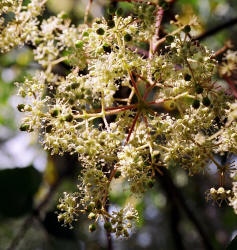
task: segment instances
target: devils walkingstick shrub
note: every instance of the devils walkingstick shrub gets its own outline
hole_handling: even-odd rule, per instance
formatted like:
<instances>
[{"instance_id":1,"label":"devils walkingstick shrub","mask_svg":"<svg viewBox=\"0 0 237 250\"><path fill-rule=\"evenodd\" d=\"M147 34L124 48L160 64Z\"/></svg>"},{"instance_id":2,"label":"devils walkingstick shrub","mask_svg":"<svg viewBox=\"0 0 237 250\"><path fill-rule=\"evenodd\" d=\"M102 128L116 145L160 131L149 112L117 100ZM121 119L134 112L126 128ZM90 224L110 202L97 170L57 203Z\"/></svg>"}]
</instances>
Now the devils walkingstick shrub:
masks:
<instances>
[{"instance_id":1,"label":"devils walkingstick shrub","mask_svg":"<svg viewBox=\"0 0 237 250\"><path fill-rule=\"evenodd\" d=\"M130 228L138 218L138 214L132 204L128 204L119 211L108 212L106 208L113 179L128 180L131 195L140 195L153 186L156 173L162 174L162 169L174 166L185 168L192 175L202 173L211 161L216 165L220 178L219 188L210 188L206 197L220 203L225 200L237 211L237 173L231 164L221 165L213 155L229 152L237 155L237 108L236 95L231 78L237 63L236 52L228 50L222 62L218 64L215 58L220 52L215 53L193 39L192 35L199 24L194 16L185 24L177 17L172 23L177 28L160 39L160 30L164 10L157 2L133 1L134 15L123 17L122 9L108 8L109 18L100 17L87 24L88 9L85 16L85 23L76 26L63 14L45 19L40 23L37 17L42 13L45 2L33 0L27 5L22 5L22 1L5 0L0 3L1 14L13 12L15 17L7 23L1 15L0 24L0 51L4 53L17 46L30 43L33 48L34 58L42 68L30 78L26 78L24 83L18 83L18 94L24 98L24 104L18 104L19 111L25 113L20 130L38 133L44 149L54 154L63 154L67 152L78 155L78 160L82 163L83 169L79 178L78 193L65 193L58 206L59 212L58 219L71 226L77 220L80 213L86 213L91 221L90 232L96 231L98 219L104 220L104 229L109 233L114 233L118 237L128 237ZM70 72L63 76L55 73L54 69L56 65L68 62L71 68ZM218 73L232 87L233 96L216 80ZM230 173L233 180L233 190L225 190L225 179ZM118 90L128 89L127 96L117 97ZM150 50L141 49L140 44L146 42Z\"/></svg>"}]
</instances>

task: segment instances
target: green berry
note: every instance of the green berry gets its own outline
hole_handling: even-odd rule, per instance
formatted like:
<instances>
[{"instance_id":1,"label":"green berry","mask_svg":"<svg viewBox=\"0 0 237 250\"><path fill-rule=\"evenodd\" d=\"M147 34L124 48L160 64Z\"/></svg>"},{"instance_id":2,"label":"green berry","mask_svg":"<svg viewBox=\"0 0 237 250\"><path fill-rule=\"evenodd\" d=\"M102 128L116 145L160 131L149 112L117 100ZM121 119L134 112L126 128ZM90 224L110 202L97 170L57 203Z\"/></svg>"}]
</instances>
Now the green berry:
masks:
<instances>
[{"instance_id":1,"label":"green berry","mask_svg":"<svg viewBox=\"0 0 237 250\"><path fill-rule=\"evenodd\" d=\"M92 211L88 216L89 219L96 219L96 216Z\"/></svg>"},{"instance_id":2,"label":"green berry","mask_svg":"<svg viewBox=\"0 0 237 250\"><path fill-rule=\"evenodd\" d=\"M196 93L199 94L203 93L203 89L202 86L198 85L196 87Z\"/></svg>"},{"instance_id":3,"label":"green berry","mask_svg":"<svg viewBox=\"0 0 237 250\"><path fill-rule=\"evenodd\" d=\"M101 24L103 22L99 19L98 18L95 22L98 24Z\"/></svg>"},{"instance_id":4,"label":"green berry","mask_svg":"<svg viewBox=\"0 0 237 250\"><path fill-rule=\"evenodd\" d=\"M89 204L86 209L87 212L91 212L93 209L92 205Z\"/></svg>"},{"instance_id":5,"label":"green berry","mask_svg":"<svg viewBox=\"0 0 237 250\"><path fill-rule=\"evenodd\" d=\"M198 109L200 106L200 101L198 99L194 99L192 105L194 109Z\"/></svg>"},{"instance_id":6,"label":"green berry","mask_svg":"<svg viewBox=\"0 0 237 250\"><path fill-rule=\"evenodd\" d=\"M52 125L48 125L47 127L46 125L45 132L47 133L51 133L51 132L53 128L53 126Z\"/></svg>"},{"instance_id":7,"label":"green berry","mask_svg":"<svg viewBox=\"0 0 237 250\"><path fill-rule=\"evenodd\" d=\"M89 225L89 230L90 232L94 232L96 229L96 225L94 223Z\"/></svg>"},{"instance_id":8,"label":"green berry","mask_svg":"<svg viewBox=\"0 0 237 250\"><path fill-rule=\"evenodd\" d=\"M169 42L169 44L173 42L174 41L174 37L170 35L166 36L166 40L168 44Z\"/></svg>"},{"instance_id":9,"label":"green berry","mask_svg":"<svg viewBox=\"0 0 237 250\"><path fill-rule=\"evenodd\" d=\"M51 116L53 117L57 117L59 114L59 110L57 109L55 109L51 111Z\"/></svg>"},{"instance_id":10,"label":"green berry","mask_svg":"<svg viewBox=\"0 0 237 250\"><path fill-rule=\"evenodd\" d=\"M117 16L122 16L123 14L123 9L122 8L118 8L115 13Z\"/></svg>"},{"instance_id":11,"label":"green berry","mask_svg":"<svg viewBox=\"0 0 237 250\"><path fill-rule=\"evenodd\" d=\"M78 40L75 44L76 48L82 48L83 46L83 41Z\"/></svg>"},{"instance_id":12,"label":"green berry","mask_svg":"<svg viewBox=\"0 0 237 250\"><path fill-rule=\"evenodd\" d=\"M127 42L130 42L132 40L132 36L128 33L127 32L124 36L124 40Z\"/></svg>"},{"instance_id":13,"label":"green berry","mask_svg":"<svg viewBox=\"0 0 237 250\"><path fill-rule=\"evenodd\" d=\"M71 114L67 114L69 115L65 116L65 121L70 122L73 120L73 115Z\"/></svg>"},{"instance_id":14,"label":"green berry","mask_svg":"<svg viewBox=\"0 0 237 250\"><path fill-rule=\"evenodd\" d=\"M183 29L183 30L186 34L190 32L191 30L191 29L190 25L186 25Z\"/></svg>"},{"instance_id":15,"label":"green berry","mask_svg":"<svg viewBox=\"0 0 237 250\"><path fill-rule=\"evenodd\" d=\"M23 124L20 126L20 130L23 131L29 131L30 129L30 125L28 124Z\"/></svg>"},{"instance_id":16,"label":"green berry","mask_svg":"<svg viewBox=\"0 0 237 250\"><path fill-rule=\"evenodd\" d=\"M121 171L117 170L115 173L114 178L116 178L116 179L120 177L121 175Z\"/></svg>"},{"instance_id":17,"label":"green berry","mask_svg":"<svg viewBox=\"0 0 237 250\"><path fill-rule=\"evenodd\" d=\"M79 83L72 83L71 86L72 89L75 89L79 87Z\"/></svg>"},{"instance_id":18,"label":"green berry","mask_svg":"<svg viewBox=\"0 0 237 250\"><path fill-rule=\"evenodd\" d=\"M105 222L104 225L104 227L107 232L111 232L112 230L112 224L109 222Z\"/></svg>"},{"instance_id":19,"label":"green berry","mask_svg":"<svg viewBox=\"0 0 237 250\"><path fill-rule=\"evenodd\" d=\"M104 35L105 32L103 28L98 28L96 31L97 34L100 35Z\"/></svg>"},{"instance_id":20,"label":"green berry","mask_svg":"<svg viewBox=\"0 0 237 250\"><path fill-rule=\"evenodd\" d=\"M208 107L211 103L210 99L208 97L204 97L202 102L204 106Z\"/></svg>"},{"instance_id":21,"label":"green berry","mask_svg":"<svg viewBox=\"0 0 237 250\"><path fill-rule=\"evenodd\" d=\"M102 203L99 201L97 201L96 205L96 209L100 210L102 207Z\"/></svg>"},{"instance_id":22,"label":"green berry","mask_svg":"<svg viewBox=\"0 0 237 250\"><path fill-rule=\"evenodd\" d=\"M108 20L107 24L109 28L114 28L115 26L115 22L112 20Z\"/></svg>"},{"instance_id":23,"label":"green berry","mask_svg":"<svg viewBox=\"0 0 237 250\"><path fill-rule=\"evenodd\" d=\"M187 74L186 73L184 77L185 81L190 81L191 79L191 75Z\"/></svg>"},{"instance_id":24,"label":"green berry","mask_svg":"<svg viewBox=\"0 0 237 250\"><path fill-rule=\"evenodd\" d=\"M104 52L111 53L111 46L107 45L109 44L104 44L103 47Z\"/></svg>"},{"instance_id":25,"label":"green berry","mask_svg":"<svg viewBox=\"0 0 237 250\"><path fill-rule=\"evenodd\" d=\"M20 112L24 112L25 105L23 104L19 104L17 107L17 108Z\"/></svg>"},{"instance_id":26,"label":"green berry","mask_svg":"<svg viewBox=\"0 0 237 250\"><path fill-rule=\"evenodd\" d=\"M63 19L65 19L69 18L68 14L64 12L60 14L59 17Z\"/></svg>"},{"instance_id":27,"label":"green berry","mask_svg":"<svg viewBox=\"0 0 237 250\"><path fill-rule=\"evenodd\" d=\"M84 37L88 37L89 35L89 33L85 31L83 34Z\"/></svg>"}]
</instances>

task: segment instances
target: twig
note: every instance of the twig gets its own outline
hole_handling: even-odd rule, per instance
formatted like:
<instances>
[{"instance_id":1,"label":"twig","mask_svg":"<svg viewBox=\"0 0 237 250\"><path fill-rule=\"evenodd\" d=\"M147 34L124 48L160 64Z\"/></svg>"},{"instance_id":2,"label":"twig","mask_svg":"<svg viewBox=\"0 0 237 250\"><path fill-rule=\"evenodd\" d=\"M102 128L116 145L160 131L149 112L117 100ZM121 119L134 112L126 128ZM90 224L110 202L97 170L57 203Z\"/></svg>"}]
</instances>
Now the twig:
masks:
<instances>
[{"instance_id":1,"label":"twig","mask_svg":"<svg viewBox=\"0 0 237 250\"><path fill-rule=\"evenodd\" d=\"M86 8L84 18L84 23L87 24L88 20L88 18L91 7L93 0L89 0L89 1Z\"/></svg>"},{"instance_id":2,"label":"twig","mask_svg":"<svg viewBox=\"0 0 237 250\"><path fill-rule=\"evenodd\" d=\"M224 79L227 83L231 89L232 91L232 93L237 100L237 90L235 86L235 84L229 77L225 76L224 75Z\"/></svg>"},{"instance_id":3,"label":"twig","mask_svg":"<svg viewBox=\"0 0 237 250\"><path fill-rule=\"evenodd\" d=\"M141 112L139 111L137 111L137 113L134 119L131 127L128 134L125 145L127 145L129 141L131 135L133 131L136 124L137 120L140 115Z\"/></svg>"},{"instance_id":4,"label":"twig","mask_svg":"<svg viewBox=\"0 0 237 250\"><path fill-rule=\"evenodd\" d=\"M203 245L204 245L204 249L209 250L213 250L213 248L210 242L209 241L208 237L202 227L199 221L194 214L187 204L182 194L179 190L175 185L169 174L168 170L164 168L163 171L163 176L161 176L157 175L157 177L164 188L166 192L170 192L170 193L175 201L183 210L186 214L189 219L193 224L202 239Z\"/></svg>"},{"instance_id":5,"label":"twig","mask_svg":"<svg viewBox=\"0 0 237 250\"><path fill-rule=\"evenodd\" d=\"M198 40L200 41L205 39L223 30L224 29L228 28L236 24L237 24L237 17L235 18L234 18L230 20L225 23L213 28L194 38L192 39L194 40Z\"/></svg>"},{"instance_id":6,"label":"twig","mask_svg":"<svg viewBox=\"0 0 237 250\"><path fill-rule=\"evenodd\" d=\"M215 52L211 57L211 59L215 58L219 55L223 53L228 49L233 48L233 43L232 45L231 41L227 41L222 48Z\"/></svg>"},{"instance_id":7,"label":"twig","mask_svg":"<svg viewBox=\"0 0 237 250\"><path fill-rule=\"evenodd\" d=\"M107 244L107 250L113 250L113 246L112 241L111 232L107 231L106 230ZM109 207L110 206L107 199L106 207L105 208L108 213ZM108 219L105 220L110 221Z\"/></svg>"},{"instance_id":8,"label":"twig","mask_svg":"<svg viewBox=\"0 0 237 250\"><path fill-rule=\"evenodd\" d=\"M179 229L180 219L180 212L177 205L172 198L172 194L169 195L167 192L168 199L170 202L171 207L170 210L170 227L174 242L176 250L183 250L185 249L184 244L182 239L182 235Z\"/></svg>"},{"instance_id":9,"label":"twig","mask_svg":"<svg viewBox=\"0 0 237 250\"><path fill-rule=\"evenodd\" d=\"M155 33L150 42L149 58L152 58L158 47L160 43L159 40L159 34L161 23L163 18L164 12L163 8L159 6L157 6L156 16L155 29Z\"/></svg>"},{"instance_id":10,"label":"twig","mask_svg":"<svg viewBox=\"0 0 237 250\"><path fill-rule=\"evenodd\" d=\"M153 2L141 0L112 0L115 2L126 2L133 3L131 2L138 3L148 5L155 5L153 6L157 5Z\"/></svg>"}]
</instances>

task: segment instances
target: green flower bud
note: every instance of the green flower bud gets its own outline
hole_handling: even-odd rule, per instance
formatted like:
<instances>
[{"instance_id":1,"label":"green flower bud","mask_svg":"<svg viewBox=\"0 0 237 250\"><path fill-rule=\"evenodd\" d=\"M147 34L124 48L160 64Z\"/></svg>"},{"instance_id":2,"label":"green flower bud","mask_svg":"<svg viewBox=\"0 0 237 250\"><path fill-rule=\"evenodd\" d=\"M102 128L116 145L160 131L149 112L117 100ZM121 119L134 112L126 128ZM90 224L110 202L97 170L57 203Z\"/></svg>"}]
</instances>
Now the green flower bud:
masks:
<instances>
[{"instance_id":1,"label":"green flower bud","mask_svg":"<svg viewBox=\"0 0 237 250\"><path fill-rule=\"evenodd\" d=\"M166 40L168 44L169 42L169 44L173 42L174 41L174 37L170 35L166 36Z\"/></svg>"},{"instance_id":2,"label":"green flower bud","mask_svg":"<svg viewBox=\"0 0 237 250\"><path fill-rule=\"evenodd\" d=\"M95 213L91 212L88 216L89 219L96 219L96 217Z\"/></svg>"},{"instance_id":3,"label":"green flower bud","mask_svg":"<svg viewBox=\"0 0 237 250\"><path fill-rule=\"evenodd\" d=\"M83 37L88 37L89 35L89 33L85 31L83 34Z\"/></svg>"},{"instance_id":4,"label":"green flower bud","mask_svg":"<svg viewBox=\"0 0 237 250\"><path fill-rule=\"evenodd\" d=\"M203 89L202 86L198 85L196 87L196 93L199 94L203 93Z\"/></svg>"},{"instance_id":5,"label":"green flower bud","mask_svg":"<svg viewBox=\"0 0 237 250\"><path fill-rule=\"evenodd\" d=\"M183 29L183 30L186 34L190 32L191 30L191 29L190 25L186 25Z\"/></svg>"},{"instance_id":6,"label":"green flower bud","mask_svg":"<svg viewBox=\"0 0 237 250\"><path fill-rule=\"evenodd\" d=\"M112 49L111 51L111 46L107 45L109 44L104 44L103 47L104 52L111 53Z\"/></svg>"},{"instance_id":7,"label":"green flower bud","mask_svg":"<svg viewBox=\"0 0 237 250\"><path fill-rule=\"evenodd\" d=\"M200 106L200 101L198 99L194 99L192 105L194 109L198 109Z\"/></svg>"},{"instance_id":8,"label":"green flower bud","mask_svg":"<svg viewBox=\"0 0 237 250\"><path fill-rule=\"evenodd\" d=\"M83 41L78 40L75 44L76 48L82 48L83 46Z\"/></svg>"},{"instance_id":9,"label":"green flower bud","mask_svg":"<svg viewBox=\"0 0 237 250\"><path fill-rule=\"evenodd\" d=\"M101 24L102 23L101 19L97 19L95 22L98 24Z\"/></svg>"},{"instance_id":10,"label":"green flower bud","mask_svg":"<svg viewBox=\"0 0 237 250\"><path fill-rule=\"evenodd\" d=\"M124 40L127 42L133 41L132 40L132 36L128 33L127 32L124 36Z\"/></svg>"},{"instance_id":11,"label":"green flower bud","mask_svg":"<svg viewBox=\"0 0 237 250\"><path fill-rule=\"evenodd\" d=\"M45 131L46 133L50 133L52 130L53 126L52 125L48 125L47 127L46 125Z\"/></svg>"},{"instance_id":12,"label":"green flower bud","mask_svg":"<svg viewBox=\"0 0 237 250\"><path fill-rule=\"evenodd\" d=\"M53 117L57 117L59 114L59 110L57 109L55 109L51 111L51 116Z\"/></svg>"},{"instance_id":13,"label":"green flower bud","mask_svg":"<svg viewBox=\"0 0 237 250\"><path fill-rule=\"evenodd\" d=\"M94 223L89 225L89 230L90 232L94 232L96 229L96 225Z\"/></svg>"},{"instance_id":14,"label":"green flower bud","mask_svg":"<svg viewBox=\"0 0 237 250\"><path fill-rule=\"evenodd\" d=\"M102 205L100 201L97 201L96 205L96 209L98 209L98 210L102 208Z\"/></svg>"},{"instance_id":15,"label":"green flower bud","mask_svg":"<svg viewBox=\"0 0 237 250\"><path fill-rule=\"evenodd\" d=\"M185 81L190 81L191 79L191 75L187 74L186 73L184 77Z\"/></svg>"},{"instance_id":16,"label":"green flower bud","mask_svg":"<svg viewBox=\"0 0 237 250\"><path fill-rule=\"evenodd\" d=\"M125 237L129 237L129 234L126 228L125 230L124 228L123 233Z\"/></svg>"},{"instance_id":17,"label":"green flower bud","mask_svg":"<svg viewBox=\"0 0 237 250\"><path fill-rule=\"evenodd\" d=\"M103 28L98 28L96 31L97 34L100 35L104 35L105 32Z\"/></svg>"},{"instance_id":18,"label":"green flower bud","mask_svg":"<svg viewBox=\"0 0 237 250\"><path fill-rule=\"evenodd\" d=\"M86 209L87 212L91 212L93 209L92 205L89 204Z\"/></svg>"},{"instance_id":19,"label":"green flower bud","mask_svg":"<svg viewBox=\"0 0 237 250\"><path fill-rule=\"evenodd\" d=\"M72 83L71 86L72 89L75 89L79 87L79 83Z\"/></svg>"},{"instance_id":20,"label":"green flower bud","mask_svg":"<svg viewBox=\"0 0 237 250\"><path fill-rule=\"evenodd\" d=\"M121 171L117 170L115 173L114 178L116 178L116 179L120 177L121 175Z\"/></svg>"},{"instance_id":21,"label":"green flower bud","mask_svg":"<svg viewBox=\"0 0 237 250\"><path fill-rule=\"evenodd\" d=\"M24 111L25 105L26 104L19 104L17 107L17 108L20 112L24 112L25 110Z\"/></svg>"},{"instance_id":22,"label":"green flower bud","mask_svg":"<svg viewBox=\"0 0 237 250\"><path fill-rule=\"evenodd\" d=\"M59 14L59 18L65 19L69 18L68 14L64 12L63 12Z\"/></svg>"},{"instance_id":23,"label":"green flower bud","mask_svg":"<svg viewBox=\"0 0 237 250\"><path fill-rule=\"evenodd\" d=\"M73 117L74 118L72 114L67 114L69 115L65 116L65 121L69 122L73 121Z\"/></svg>"},{"instance_id":24,"label":"green flower bud","mask_svg":"<svg viewBox=\"0 0 237 250\"><path fill-rule=\"evenodd\" d=\"M211 103L210 99L208 97L204 97L202 102L204 106L208 107Z\"/></svg>"},{"instance_id":25,"label":"green flower bud","mask_svg":"<svg viewBox=\"0 0 237 250\"><path fill-rule=\"evenodd\" d=\"M73 105L75 101L73 98L70 98L69 100L69 104Z\"/></svg>"},{"instance_id":26,"label":"green flower bud","mask_svg":"<svg viewBox=\"0 0 237 250\"><path fill-rule=\"evenodd\" d=\"M105 222L104 225L104 227L107 232L111 232L112 230L112 224L109 222Z\"/></svg>"},{"instance_id":27,"label":"green flower bud","mask_svg":"<svg viewBox=\"0 0 237 250\"><path fill-rule=\"evenodd\" d=\"M115 22L112 20L108 20L107 24L109 28L114 28L115 26Z\"/></svg>"},{"instance_id":28,"label":"green flower bud","mask_svg":"<svg viewBox=\"0 0 237 250\"><path fill-rule=\"evenodd\" d=\"M20 126L20 130L23 131L29 131L30 129L30 125L28 124L23 124Z\"/></svg>"}]
</instances>

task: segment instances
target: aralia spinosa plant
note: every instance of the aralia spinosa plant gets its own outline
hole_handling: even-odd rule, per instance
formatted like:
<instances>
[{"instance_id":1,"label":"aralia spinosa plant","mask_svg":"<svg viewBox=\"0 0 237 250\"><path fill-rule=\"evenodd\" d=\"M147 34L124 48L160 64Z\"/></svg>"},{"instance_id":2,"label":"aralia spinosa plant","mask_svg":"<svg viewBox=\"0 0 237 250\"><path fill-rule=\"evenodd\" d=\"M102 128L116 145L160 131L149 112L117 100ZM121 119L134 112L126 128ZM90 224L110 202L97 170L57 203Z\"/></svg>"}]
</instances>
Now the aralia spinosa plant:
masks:
<instances>
[{"instance_id":1,"label":"aralia spinosa plant","mask_svg":"<svg viewBox=\"0 0 237 250\"><path fill-rule=\"evenodd\" d=\"M108 203L112 180L116 179L127 180L132 195L140 195L153 186L156 173L162 175L162 169L175 166L184 168L192 175L203 172L211 161L216 165L220 178L218 189L212 187L207 193L207 198L214 200L219 204L224 200L232 206L237 214L237 171L231 164L221 165L214 156L227 153L237 154L237 111L236 92L232 76L237 66L236 52L230 50L230 44L226 44L224 48L214 53L194 39L192 35L198 25L196 17L192 17L184 24L178 16L172 23L175 29L171 32L160 37L160 32L164 10L163 5L157 1L125 0L133 5L133 14L123 17L121 9L109 6L107 18L101 17L88 24L88 16L92 2L91 0L85 13L85 23L75 26L64 13L50 17L40 23L37 18L42 12L46 1L32 0L27 6L20 1L3 0L1 4L1 13L14 12L14 18L6 23L1 16L0 23L0 51L4 53L17 46L30 43L33 48L34 58L42 68L23 83L18 83L18 93L26 101L18 106L19 111L25 113L20 130L39 133L43 147L53 154L62 154L66 152L77 155L83 167L79 180L78 192L65 194L60 200L58 219L71 226L78 218L80 213L86 213L91 221L90 232L96 231L98 220L104 221L104 228L109 233L113 233L118 237L128 237L130 228L138 218L138 214L132 204L126 204L121 210L108 212L106 208ZM72 69L65 75L58 75L54 69L61 63L68 63ZM230 174L233 181L233 190L225 189L225 178ZM226 51L223 62L217 63L216 56ZM220 80L215 80L218 74L228 85L219 84ZM142 42L148 45L148 51L141 47ZM233 91L228 93L228 87Z\"/></svg>"}]
</instances>

